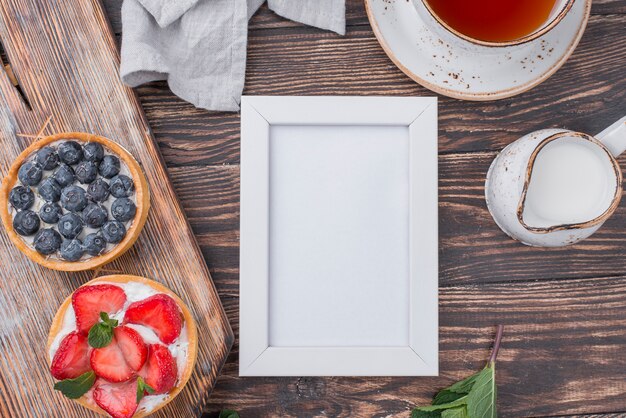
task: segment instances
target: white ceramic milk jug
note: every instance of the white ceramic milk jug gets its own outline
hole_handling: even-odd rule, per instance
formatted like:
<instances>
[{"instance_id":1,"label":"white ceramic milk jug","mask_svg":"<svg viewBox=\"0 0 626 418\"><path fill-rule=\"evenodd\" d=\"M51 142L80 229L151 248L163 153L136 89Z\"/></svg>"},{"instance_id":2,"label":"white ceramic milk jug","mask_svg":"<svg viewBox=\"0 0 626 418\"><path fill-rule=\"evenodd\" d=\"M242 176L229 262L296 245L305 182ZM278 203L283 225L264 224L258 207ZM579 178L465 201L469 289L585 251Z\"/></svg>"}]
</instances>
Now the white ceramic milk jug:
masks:
<instances>
[{"instance_id":1,"label":"white ceramic milk jug","mask_svg":"<svg viewBox=\"0 0 626 418\"><path fill-rule=\"evenodd\" d=\"M497 224L505 233L527 245L553 247L569 245L588 237L597 230L619 205L622 193L622 172L615 158L626 149L626 116L594 137L582 133L559 129L546 129L533 132L508 145L494 160L488 172L485 187L485 194L488 208Z\"/></svg>"}]
</instances>

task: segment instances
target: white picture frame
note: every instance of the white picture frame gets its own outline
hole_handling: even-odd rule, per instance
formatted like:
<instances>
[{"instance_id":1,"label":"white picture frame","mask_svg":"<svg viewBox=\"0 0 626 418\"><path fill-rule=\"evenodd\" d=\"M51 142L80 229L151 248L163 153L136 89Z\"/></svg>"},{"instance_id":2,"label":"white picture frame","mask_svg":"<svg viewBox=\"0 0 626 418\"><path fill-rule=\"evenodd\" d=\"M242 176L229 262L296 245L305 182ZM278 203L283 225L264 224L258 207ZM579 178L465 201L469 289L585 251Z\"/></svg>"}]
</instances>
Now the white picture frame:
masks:
<instances>
[{"instance_id":1,"label":"white picture frame","mask_svg":"<svg viewBox=\"0 0 626 418\"><path fill-rule=\"evenodd\" d=\"M246 96L241 101L241 186L239 376L433 376L438 374L438 232L437 99L430 97L282 97ZM347 226L333 235L338 226L345 217ZM370 230L376 232L377 238L363 239ZM407 263L397 263L401 256Z\"/></svg>"}]
</instances>

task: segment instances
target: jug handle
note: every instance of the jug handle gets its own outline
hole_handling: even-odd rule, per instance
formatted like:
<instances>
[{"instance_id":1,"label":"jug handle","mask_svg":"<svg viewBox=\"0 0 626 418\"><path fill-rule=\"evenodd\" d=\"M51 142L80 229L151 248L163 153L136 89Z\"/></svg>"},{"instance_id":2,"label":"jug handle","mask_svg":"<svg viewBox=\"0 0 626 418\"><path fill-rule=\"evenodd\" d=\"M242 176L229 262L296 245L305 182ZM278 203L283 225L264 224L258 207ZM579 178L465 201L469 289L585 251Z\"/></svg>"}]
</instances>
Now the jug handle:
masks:
<instances>
[{"instance_id":1,"label":"jug handle","mask_svg":"<svg viewBox=\"0 0 626 418\"><path fill-rule=\"evenodd\" d=\"M596 139L603 143L612 154L616 157L626 151L626 115L595 136Z\"/></svg>"}]
</instances>

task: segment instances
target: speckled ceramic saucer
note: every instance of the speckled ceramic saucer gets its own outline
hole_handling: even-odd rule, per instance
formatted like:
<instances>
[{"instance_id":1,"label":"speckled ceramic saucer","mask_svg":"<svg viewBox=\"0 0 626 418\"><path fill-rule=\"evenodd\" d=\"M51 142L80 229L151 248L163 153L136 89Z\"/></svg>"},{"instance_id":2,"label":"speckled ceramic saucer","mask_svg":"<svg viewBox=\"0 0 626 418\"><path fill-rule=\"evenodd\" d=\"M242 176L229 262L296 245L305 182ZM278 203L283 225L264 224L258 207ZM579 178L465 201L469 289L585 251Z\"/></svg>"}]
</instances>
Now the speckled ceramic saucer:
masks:
<instances>
[{"instance_id":1,"label":"speckled ceramic saucer","mask_svg":"<svg viewBox=\"0 0 626 418\"><path fill-rule=\"evenodd\" d=\"M532 41L512 47L489 47L477 46L459 38L443 38L424 21L416 9L420 3L409 0L365 0L366 7L369 19L377 39L393 62L414 81L442 95L467 100L494 100L513 96L528 90L544 81L560 68L573 52L584 32L591 8L591 0L576 0L568 13L551 31Z\"/></svg>"}]
</instances>

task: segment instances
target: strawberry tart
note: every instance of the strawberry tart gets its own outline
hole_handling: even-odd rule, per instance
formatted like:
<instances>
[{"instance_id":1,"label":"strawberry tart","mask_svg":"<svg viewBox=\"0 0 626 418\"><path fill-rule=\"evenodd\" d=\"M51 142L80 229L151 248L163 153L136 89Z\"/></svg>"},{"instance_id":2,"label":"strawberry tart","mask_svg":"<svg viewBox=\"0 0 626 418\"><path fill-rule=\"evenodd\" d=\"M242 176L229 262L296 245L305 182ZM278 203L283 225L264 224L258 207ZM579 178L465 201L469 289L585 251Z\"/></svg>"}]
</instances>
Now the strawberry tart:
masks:
<instances>
[{"instance_id":1,"label":"strawberry tart","mask_svg":"<svg viewBox=\"0 0 626 418\"><path fill-rule=\"evenodd\" d=\"M47 345L51 374L57 381L54 388L69 398L96 412L118 418L143 417L163 407L180 392L189 379L195 364L197 349L197 332L195 322L188 308L173 292L158 283L138 276L112 275L94 279L76 290L60 307L52 323Z\"/></svg>"}]
</instances>

